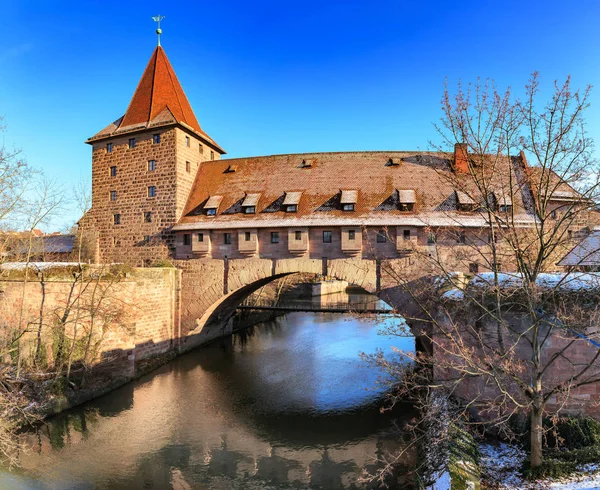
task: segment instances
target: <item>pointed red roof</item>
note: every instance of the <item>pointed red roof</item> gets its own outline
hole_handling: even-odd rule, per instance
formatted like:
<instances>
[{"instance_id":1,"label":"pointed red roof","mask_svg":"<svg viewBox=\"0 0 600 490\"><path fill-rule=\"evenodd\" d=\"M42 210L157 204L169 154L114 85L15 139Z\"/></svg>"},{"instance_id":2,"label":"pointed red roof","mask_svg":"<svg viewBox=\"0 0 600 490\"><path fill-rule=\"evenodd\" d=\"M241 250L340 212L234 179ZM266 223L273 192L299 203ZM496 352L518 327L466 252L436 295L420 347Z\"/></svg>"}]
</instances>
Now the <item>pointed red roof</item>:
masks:
<instances>
[{"instance_id":1,"label":"pointed red roof","mask_svg":"<svg viewBox=\"0 0 600 490\"><path fill-rule=\"evenodd\" d=\"M201 129L186 96L162 47L158 46L154 51L121 122L120 127L141 124L150 122L167 107L178 122L182 122L201 133Z\"/></svg>"},{"instance_id":2,"label":"pointed red roof","mask_svg":"<svg viewBox=\"0 0 600 490\"><path fill-rule=\"evenodd\" d=\"M89 140L93 140L110 136L117 132L121 133L146 127L176 122L186 125L198 133L219 151L224 152L201 128L181 85L162 47L157 46L154 51L139 82L128 108L123 117L113 123Z\"/></svg>"}]
</instances>

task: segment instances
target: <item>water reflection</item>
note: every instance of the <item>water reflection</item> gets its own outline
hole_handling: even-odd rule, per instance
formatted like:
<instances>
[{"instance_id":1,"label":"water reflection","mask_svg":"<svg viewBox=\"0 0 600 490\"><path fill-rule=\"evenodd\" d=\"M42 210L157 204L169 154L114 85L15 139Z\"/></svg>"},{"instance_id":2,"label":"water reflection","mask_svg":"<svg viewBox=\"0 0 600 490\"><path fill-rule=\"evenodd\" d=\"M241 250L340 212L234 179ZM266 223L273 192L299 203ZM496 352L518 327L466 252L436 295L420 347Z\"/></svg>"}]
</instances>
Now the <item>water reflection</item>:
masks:
<instances>
[{"instance_id":1,"label":"water reflection","mask_svg":"<svg viewBox=\"0 0 600 490\"><path fill-rule=\"evenodd\" d=\"M377 334L377 326L364 319L332 314L293 313L179 358L150 375L80 408L58 416L36 432L25 435L36 451L22 457L23 466L18 475L0 474L0 487L5 488L142 488L211 489L364 488L355 481L365 468L373 469L375 457L393 450L401 441L389 432L393 419L410 416L410 406L400 407L395 414L381 415L378 410L379 392L370 390L378 374L360 362L357 356L360 351L370 352L393 345L414 350L414 339L387 339ZM383 322L399 321L388 317Z\"/></svg>"}]
</instances>

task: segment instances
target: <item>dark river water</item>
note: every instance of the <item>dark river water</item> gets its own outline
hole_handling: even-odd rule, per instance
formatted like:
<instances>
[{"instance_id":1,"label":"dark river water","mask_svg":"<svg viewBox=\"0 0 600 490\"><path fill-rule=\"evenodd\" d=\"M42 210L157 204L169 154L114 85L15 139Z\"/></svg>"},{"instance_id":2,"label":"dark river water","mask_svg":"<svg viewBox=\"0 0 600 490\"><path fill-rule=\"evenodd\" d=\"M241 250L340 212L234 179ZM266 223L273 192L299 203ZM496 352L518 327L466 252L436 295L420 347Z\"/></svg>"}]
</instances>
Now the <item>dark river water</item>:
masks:
<instances>
[{"instance_id":1,"label":"dark river water","mask_svg":"<svg viewBox=\"0 0 600 490\"><path fill-rule=\"evenodd\" d=\"M372 471L377 467L376 459L404 444L390 429L412 415L408 405L386 414L379 413L382 391L374 387L380 372L359 359L359 352L391 351L391 345L404 350L414 350L413 337L386 337L378 333L381 327L402 321L389 316L358 317L331 313L291 313L275 320L262 323L222 341L186 354L148 375L92 402L55 417L37 431L26 436L33 448L22 456L22 468L0 474L0 489L71 489L306 489L370 488L355 481L365 469Z\"/></svg>"}]
</instances>

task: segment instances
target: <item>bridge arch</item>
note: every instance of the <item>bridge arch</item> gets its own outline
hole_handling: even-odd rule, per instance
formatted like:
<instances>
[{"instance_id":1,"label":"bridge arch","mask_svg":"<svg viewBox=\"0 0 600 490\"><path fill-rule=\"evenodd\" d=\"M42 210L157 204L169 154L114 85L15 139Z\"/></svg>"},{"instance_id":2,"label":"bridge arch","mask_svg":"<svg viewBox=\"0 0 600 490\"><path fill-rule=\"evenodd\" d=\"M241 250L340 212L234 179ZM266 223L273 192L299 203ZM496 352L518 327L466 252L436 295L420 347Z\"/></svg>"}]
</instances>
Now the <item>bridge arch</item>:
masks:
<instances>
[{"instance_id":1,"label":"bridge arch","mask_svg":"<svg viewBox=\"0 0 600 490\"><path fill-rule=\"evenodd\" d=\"M394 308L397 313L408 319L408 323L416 337L420 337L421 322L415 321L420 316L420 309L411 294L385 273L389 266L403 266L400 258L395 265L386 261L386 267L382 267L381 261L358 259L323 259L294 258L277 260L259 259L210 260L199 261L195 264L188 262L182 263L181 302L181 318L180 347L184 351L226 335L232 333L232 319L239 304L251 294L272 281L298 273L323 274L362 288L368 292L376 295ZM414 290L423 289L423 282L430 283L430 277L416 277Z\"/></svg>"}]
</instances>

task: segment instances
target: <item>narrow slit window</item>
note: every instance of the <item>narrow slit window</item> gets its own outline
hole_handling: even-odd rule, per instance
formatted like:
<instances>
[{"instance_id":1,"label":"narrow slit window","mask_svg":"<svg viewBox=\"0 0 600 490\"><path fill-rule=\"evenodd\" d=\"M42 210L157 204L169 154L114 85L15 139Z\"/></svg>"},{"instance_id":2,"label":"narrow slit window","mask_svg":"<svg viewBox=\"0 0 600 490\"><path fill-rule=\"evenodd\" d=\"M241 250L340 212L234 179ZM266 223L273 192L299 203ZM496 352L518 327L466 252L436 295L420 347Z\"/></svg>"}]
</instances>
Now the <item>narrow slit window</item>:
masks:
<instances>
[{"instance_id":1,"label":"narrow slit window","mask_svg":"<svg viewBox=\"0 0 600 490\"><path fill-rule=\"evenodd\" d=\"M302 232L298 230L296 231L295 232L295 239L296 241L300 241L302 238Z\"/></svg>"},{"instance_id":2,"label":"narrow slit window","mask_svg":"<svg viewBox=\"0 0 600 490\"><path fill-rule=\"evenodd\" d=\"M148 197L155 197L156 195L156 187L154 186L149 186L148 189Z\"/></svg>"},{"instance_id":3,"label":"narrow slit window","mask_svg":"<svg viewBox=\"0 0 600 490\"><path fill-rule=\"evenodd\" d=\"M159 134L154 134L153 137L153 144L159 144L161 141L161 135Z\"/></svg>"},{"instance_id":4,"label":"narrow slit window","mask_svg":"<svg viewBox=\"0 0 600 490\"><path fill-rule=\"evenodd\" d=\"M377 234L377 243L386 243L387 239L385 230L379 230Z\"/></svg>"},{"instance_id":5,"label":"narrow slit window","mask_svg":"<svg viewBox=\"0 0 600 490\"><path fill-rule=\"evenodd\" d=\"M136 147L136 140L135 138L131 138L130 140L129 138L129 148L132 149Z\"/></svg>"},{"instance_id":6,"label":"narrow slit window","mask_svg":"<svg viewBox=\"0 0 600 490\"><path fill-rule=\"evenodd\" d=\"M149 160L148 163L148 171L155 171L156 169L156 161L154 160Z\"/></svg>"},{"instance_id":7,"label":"narrow slit window","mask_svg":"<svg viewBox=\"0 0 600 490\"><path fill-rule=\"evenodd\" d=\"M198 233L197 236L197 241L200 242L204 242L204 234L202 233Z\"/></svg>"},{"instance_id":8,"label":"narrow slit window","mask_svg":"<svg viewBox=\"0 0 600 490\"><path fill-rule=\"evenodd\" d=\"M330 231L323 231L323 243L332 243L332 232Z\"/></svg>"},{"instance_id":9,"label":"narrow slit window","mask_svg":"<svg viewBox=\"0 0 600 490\"><path fill-rule=\"evenodd\" d=\"M144 222L148 223L152 222L152 212L148 211L147 210L144 214Z\"/></svg>"},{"instance_id":10,"label":"narrow slit window","mask_svg":"<svg viewBox=\"0 0 600 490\"><path fill-rule=\"evenodd\" d=\"M119 214L114 214L113 217L113 221L114 225L119 225L121 222L121 215Z\"/></svg>"},{"instance_id":11,"label":"narrow slit window","mask_svg":"<svg viewBox=\"0 0 600 490\"><path fill-rule=\"evenodd\" d=\"M278 243L279 243L279 232L271 232L271 243L275 244Z\"/></svg>"},{"instance_id":12,"label":"narrow slit window","mask_svg":"<svg viewBox=\"0 0 600 490\"><path fill-rule=\"evenodd\" d=\"M348 233L348 240L354 241L355 239L355 230L349 230Z\"/></svg>"},{"instance_id":13,"label":"narrow slit window","mask_svg":"<svg viewBox=\"0 0 600 490\"><path fill-rule=\"evenodd\" d=\"M185 146L188 147L190 146L190 140L189 136L185 136Z\"/></svg>"},{"instance_id":14,"label":"narrow slit window","mask_svg":"<svg viewBox=\"0 0 600 490\"><path fill-rule=\"evenodd\" d=\"M116 201L117 199L117 191L113 190L114 191L110 191L110 200L112 201Z\"/></svg>"},{"instance_id":15,"label":"narrow slit window","mask_svg":"<svg viewBox=\"0 0 600 490\"><path fill-rule=\"evenodd\" d=\"M112 177L116 177L117 175L117 167L115 166L111 166L110 169L110 176Z\"/></svg>"},{"instance_id":16,"label":"narrow slit window","mask_svg":"<svg viewBox=\"0 0 600 490\"><path fill-rule=\"evenodd\" d=\"M191 245L191 235L189 234L184 234L183 237L183 242L184 246L188 246Z\"/></svg>"},{"instance_id":17,"label":"narrow slit window","mask_svg":"<svg viewBox=\"0 0 600 490\"><path fill-rule=\"evenodd\" d=\"M232 243L232 234L230 233L224 233L224 244L228 245Z\"/></svg>"},{"instance_id":18,"label":"narrow slit window","mask_svg":"<svg viewBox=\"0 0 600 490\"><path fill-rule=\"evenodd\" d=\"M113 143L107 143L106 148L107 153L111 153L113 149Z\"/></svg>"},{"instance_id":19,"label":"narrow slit window","mask_svg":"<svg viewBox=\"0 0 600 490\"><path fill-rule=\"evenodd\" d=\"M245 233L245 241L251 241L251 233L247 231Z\"/></svg>"}]
</instances>

